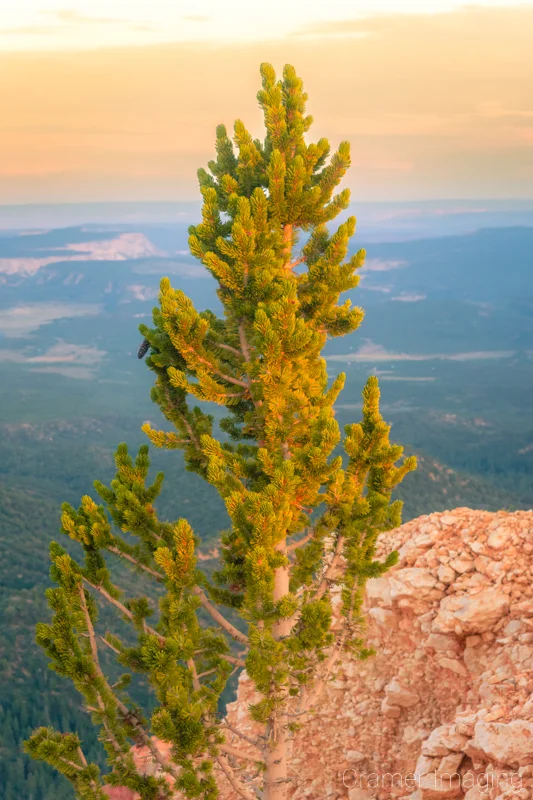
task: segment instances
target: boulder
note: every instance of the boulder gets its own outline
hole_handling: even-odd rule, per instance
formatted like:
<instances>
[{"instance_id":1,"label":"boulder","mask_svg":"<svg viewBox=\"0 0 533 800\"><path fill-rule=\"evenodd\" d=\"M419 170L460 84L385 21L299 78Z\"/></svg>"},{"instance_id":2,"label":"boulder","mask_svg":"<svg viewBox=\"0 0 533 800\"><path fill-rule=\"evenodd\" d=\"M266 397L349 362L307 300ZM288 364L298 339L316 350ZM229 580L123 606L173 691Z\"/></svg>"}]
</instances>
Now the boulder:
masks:
<instances>
[{"instance_id":1,"label":"boulder","mask_svg":"<svg viewBox=\"0 0 533 800\"><path fill-rule=\"evenodd\" d=\"M533 760L533 723L518 718L508 723L486 722L482 720L476 724L474 732L474 747L481 751L488 759L500 765L519 766L529 763Z\"/></svg>"},{"instance_id":2,"label":"boulder","mask_svg":"<svg viewBox=\"0 0 533 800\"><path fill-rule=\"evenodd\" d=\"M510 603L508 595L504 593L500 587L493 587L481 591L473 595L468 594L447 596L441 601L438 613L433 623L433 630L442 633L460 632L464 635L477 634L492 630L495 624L508 612Z\"/></svg>"}]
</instances>

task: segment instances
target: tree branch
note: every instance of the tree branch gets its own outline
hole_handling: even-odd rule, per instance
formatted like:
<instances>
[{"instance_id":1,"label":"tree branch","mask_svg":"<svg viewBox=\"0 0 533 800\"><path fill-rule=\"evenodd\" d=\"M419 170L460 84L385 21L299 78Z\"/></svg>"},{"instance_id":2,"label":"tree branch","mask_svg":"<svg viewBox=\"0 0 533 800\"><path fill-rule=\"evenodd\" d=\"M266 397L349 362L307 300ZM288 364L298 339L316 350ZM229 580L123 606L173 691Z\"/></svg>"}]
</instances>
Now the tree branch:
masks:
<instances>
[{"instance_id":1,"label":"tree branch","mask_svg":"<svg viewBox=\"0 0 533 800\"><path fill-rule=\"evenodd\" d=\"M237 385L250 391L250 387L249 383L233 377L227 375L218 370L214 370L214 374L231 384Z\"/></svg>"},{"instance_id":2,"label":"tree branch","mask_svg":"<svg viewBox=\"0 0 533 800\"><path fill-rule=\"evenodd\" d=\"M224 726L228 728L231 732L258 749L261 750L262 746L259 739L254 739L244 734L228 722L225 718L222 723Z\"/></svg>"},{"instance_id":3,"label":"tree branch","mask_svg":"<svg viewBox=\"0 0 533 800\"><path fill-rule=\"evenodd\" d=\"M250 761L256 763L261 761L262 759L243 753L230 745L224 743L217 745L220 750L227 754L235 757L240 759Z\"/></svg>"},{"instance_id":4,"label":"tree branch","mask_svg":"<svg viewBox=\"0 0 533 800\"><path fill-rule=\"evenodd\" d=\"M113 553L135 565L138 568L155 578L160 582L164 582L164 576L148 566L143 564L126 552L121 551L118 547L107 545L106 548L108 551ZM163 542L164 541L161 537L157 537Z\"/></svg>"},{"instance_id":5,"label":"tree branch","mask_svg":"<svg viewBox=\"0 0 533 800\"><path fill-rule=\"evenodd\" d=\"M287 270L291 269L292 238L293 228L293 224L285 224L283 227L283 242L285 254L286 261L283 267Z\"/></svg>"},{"instance_id":6,"label":"tree branch","mask_svg":"<svg viewBox=\"0 0 533 800\"><path fill-rule=\"evenodd\" d=\"M351 625L353 616L353 606L356 593L358 587L356 581L351 589L350 600L350 605L348 613L344 619L344 624L339 636L338 640L334 647L332 652L323 665L323 669L318 680L314 685L311 692L302 692L300 707L303 713L307 713L318 699L347 639L350 625Z\"/></svg>"},{"instance_id":7,"label":"tree branch","mask_svg":"<svg viewBox=\"0 0 533 800\"><path fill-rule=\"evenodd\" d=\"M251 362L251 356L250 347L247 340L243 322L240 322L238 327L239 337L242 352L242 356L243 356L246 362ZM252 402L255 408L259 408L262 404L262 400L254 400L251 389L251 383L249 383L248 388Z\"/></svg>"},{"instance_id":8,"label":"tree branch","mask_svg":"<svg viewBox=\"0 0 533 800\"><path fill-rule=\"evenodd\" d=\"M249 362L251 359L249 345L246 336L243 323L241 322L238 328L242 354L246 362Z\"/></svg>"},{"instance_id":9,"label":"tree branch","mask_svg":"<svg viewBox=\"0 0 533 800\"><path fill-rule=\"evenodd\" d=\"M58 756L60 761L66 765L74 769L78 772L81 772L83 769L83 767L68 759L62 756Z\"/></svg>"},{"instance_id":10,"label":"tree branch","mask_svg":"<svg viewBox=\"0 0 533 800\"><path fill-rule=\"evenodd\" d=\"M100 666L96 638L93 625L86 604L83 586L80 583L80 599L88 630L93 662L99 676L105 683L106 687L112 695L118 709L123 717L123 721L130 724L138 734L140 738L150 751L157 762L165 772L175 779L178 779L179 774L173 767L164 757L155 744L138 719L135 713L130 710L113 692Z\"/></svg>"},{"instance_id":11,"label":"tree branch","mask_svg":"<svg viewBox=\"0 0 533 800\"><path fill-rule=\"evenodd\" d=\"M245 668L246 666L246 662L241 659L224 654L220 654L219 657L227 662L236 665L234 666Z\"/></svg>"},{"instance_id":12,"label":"tree branch","mask_svg":"<svg viewBox=\"0 0 533 800\"><path fill-rule=\"evenodd\" d=\"M231 635L235 632L237 636L233 637L242 644L249 645L247 637L239 632L230 622L226 620L210 602L204 592L200 587L194 587L193 592L199 596L201 601L202 605L219 624ZM105 589L90 582L87 578L83 577L85 583L103 596L107 601L113 605L131 621L134 619L132 612L118 600L112 597ZM244 668L246 665L242 659L225 654L219 654L220 658L238 667ZM162 642L166 642L166 637L151 627L152 626L145 625L146 632L156 637ZM104 642L109 646L108 642Z\"/></svg>"},{"instance_id":13,"label":"tree branch","mask_svg":"<svg viewBox=\"0 0 533 800\"><path fill-rule=\"evenodd\" d=\"M306 261L305 257L300 257L288 265L287 266L288 269L292 269L300 264L305 262Z\"/></svg>"},{"instance_id":14,"label":"tree branch","mask_svg":"<svg viewBox=\"0 0 533 800\"><path fill-rule=\"evenodd\" d=\"M134 622L134 616L131 611L118 600L113 597L101 586L96 585L91 582L85 577L83 575L83 581L100 594L113 605L121 611L130 621ZM145 623L144 626L146 632L156 637L162 642L166 641L166 637L156 631Z\"/></svg>"},{"instance_id":15,"label":"tree branch","mask_svg":"<svg viewBox=\"0 0 533 800\"><path fill-rule=\"evenodd\" d=\"M313 600L317 600L322 598L328 588L330 582L335 575L335 570L341 558L345 539L341 533L338 537L334 554L332 559L324 573L320 583L313 597Z\"/></svg>"},{"instance_id":16,"label":"tree branch","mask_svg":"<svg viewBox=\"0 0 533 800\"><path fill-rule=\"evenodd\" d=\"M94 630L86 602L84 588L81 582L78 587L81 608L84 615L89 639L92 657L92 660L99 676L105 681L106 680L100 666L96 639Z\"/></svg>"},{"instance_id":17,"label":"tree branch","mask_svg":"<svg viewBox=\"0 0 533 800\"><path fill-rule=\"evenodd\" d=\"M249 384L231 376L229 376L219 370L207 359L199 355L192 347L187 347L185 352L189 351L193 353L196 359L210 368L213 374L221 378L231 384L238 385L249 390Z\"/></svg>"},{"instance_id":18,"label":"tree branch","mask_svg":"<svg viewBox=\"0 0 533 800\"><path fill-rule=\"evenodd\" d=\"M297 541L291 543L287 545L287 553L293 552L293 551L306 544L313 538L315 532L314 529L311 529L308 534L301 539Z\"/></svg>"},{"instance_id":19,"label":"tree branch","mask_svg":"<svg viewBox=\"0 0 533 800\"><path fill-rule=\"evenodd\" d=\"M97 675L102 681L116 702L119 700L111 689L101 668L99 661L98 652L95 633L86 602L83 584L80 583L78 589L81 609L84 616L90 643L91 655L91 660ZM107 721L107 711L100 692L95 688L96 697L102 724L107 734L108 738L119 758L123 758L123 750L114 733Z\"/></svg>"},{"instance_id":20,"label":"tree branch","mask_svg":"<svg viewBox=\"0 0 533 800\"><path fill-rule=\"evenodd\" d=\"M249 645L248 637L242 633L226 619L210 601L204 591L200 587L196 586L191 591L199 597L202 606L219 625L235 640L247 646Z\"/></svg>"},{"instance_id":21,"label":"tree branch","mask_svg":"<svg viewBox=\"0 0 533 800\"><path fill-rule=\"evenodd\" d=\"M201 691L201 686L194 661L192 658L187 660L187 666L192 675L193 683L193 687L195 691Z\"/></svg>"},{"instance_id":22,"label":"tree branch","mask_svg":"<svg viewBox=\"0 0 533 800\"><path fill-rule=\"evenodd\" d=\"M228 351L240 357L242 356L242 353L237 349L229 345L219 342L215 342L215 346Z\"/></svg>"},{"instance_id":23,"label":"tree branch","mask_svg":"<svg viewBox=\"0 0 533 800\"><path fill-rule=\"evenodd\" d=\"M165 396L168 404L180 419L188 434L192 443L197 451L201 459L205 460L206 457L201 448L200 443L192 427L184 414L176 405L169 395L168 384L164 389Z\"/></svg>"},{"instance_id":24,"label":"tree branch","mask_svg":"<svg viewBox=\"0 0 533 800\"><path fill-rule=\"evenodd\" d=\"M239 780L230 764L225 756L220 755L215 757L215 759L220 768L225 775L232 787L243 800L256 800L256 795L248 790L248 788Z\"/></svg>"},{"instance_id":25,"label":"tree branch","mask_svg":"<svg viewBox=\"0 0 533 800\"><path fill-rule=\"evenodd\" d=\"M115 654L120 655L120 651L112 645L108 641L105 637L101 636L100 635L100 640L110 649L115 653Z\"/></svg>"}]
</instances>

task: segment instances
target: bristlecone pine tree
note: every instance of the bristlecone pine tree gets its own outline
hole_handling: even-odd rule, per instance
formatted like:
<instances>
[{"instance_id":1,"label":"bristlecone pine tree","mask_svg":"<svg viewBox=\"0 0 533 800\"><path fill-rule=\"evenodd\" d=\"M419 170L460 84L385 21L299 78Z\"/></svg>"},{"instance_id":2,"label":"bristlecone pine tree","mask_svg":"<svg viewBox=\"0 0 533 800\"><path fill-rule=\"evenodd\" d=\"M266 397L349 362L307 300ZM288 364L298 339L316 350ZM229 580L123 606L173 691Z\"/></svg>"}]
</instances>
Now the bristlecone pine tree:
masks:
<instances>
[{"instance_id":1,"label":"bristlecone pine tree","mask_svg":"<svg viewBox=\"0 0 533 800\"><path fill-rule=\"evenodd\" d=\"M190 228L189 248L217 281L223 316L197 311L185 294L163 278L152 327L139 327L151 347L147 363L156 376L151 396L174 429L166 432L143 426L153 446L183 450L186 466L217 489L225 503L232 527L221 534L221 565L209 581L196 566L196 537L185 518L173 523L159 520L153 504L161 489L163 474L147 485L148 445L133 460L123 443L116 452L117 475L110 486L94 483L103 506L84 496L79 510L63 505L62 532L82 545L86 560L79 564L57 542L51 545L52 577L57 586L47 592L54 620L38 625L37 638L58 673L71 679L99 731L111 768L106 783L129 788L146 800L227 796L281 800L291 796L297 784L289 761L294 732L315 709L319 693L347 652L364 658L362 599L365 583L395 564L395 553L379 562L374 552L378 535L401 524L401 502L391 500L391 492L416 463L411 457L398 464L403 447L389 443L389 427L380 416L378 380L371 376L363 391L362 422L346 426L342 439L332 408L344 384L344 374L329 382L322 352L327 339L352 333L362 321L363 310L338 301L341 294L356 287L364 250L345 260L356 220L350 216L331 234L326 226L349 204L349 190L334 193L350 164L349 143L343 142L331 157L327 139L308 145L305 138L313 120L304 112L307 97L293 67L286 66L280 81L269 64L262 64L259 98L266 126L265 141L254 140L241 121L235 122L233 143L222 124L216 130L216 159L198 173L203 203L202 222ZM106 795L97 765L87 763L78 736L41 727L26 744L28 753L53 765L71 781L79 799L102 800ZM231 673L245 667L261 698L249 709L260 731L255 741L229 726L218 712L218 701ZM155 621L147 621L155 605L145 597L127 598L112 579L107 560L118 557L160 585ZM98 597L132 625L131 640L95 633ZM131 672L144 673L158 700L154 712L146 715L125 693ZM110 648L127 673L112 686L102 667L101 648ZM134 744L144 744L153 755L153 768L139 772L131 753ZM226 408L220 440L213 435L213 418L203 410L210 402ZM341 590L341 621L332 631L332 593ZM248 747L246 760L235 744L235 735ZM332 455L341 441L346 455ZM306 244L295 250L302 231ZM188 405L192 396L202 407Z\"/></svg>"}]
</instances>

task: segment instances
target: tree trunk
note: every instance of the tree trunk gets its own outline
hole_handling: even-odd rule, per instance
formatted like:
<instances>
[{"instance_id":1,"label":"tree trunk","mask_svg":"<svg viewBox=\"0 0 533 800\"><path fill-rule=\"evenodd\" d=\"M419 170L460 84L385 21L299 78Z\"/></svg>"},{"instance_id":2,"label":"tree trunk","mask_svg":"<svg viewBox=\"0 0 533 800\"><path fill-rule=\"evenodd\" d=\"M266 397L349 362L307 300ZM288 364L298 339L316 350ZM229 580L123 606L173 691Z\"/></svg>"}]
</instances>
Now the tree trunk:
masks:
<instances>
[{"instance_id":1,"label":"tree trunk","mask_svg":"<svg viewBox=\"0 0 533 800\"><path fill-rule=\"evenodd\" d=\"M264 800L286 800L288 788L287 776L288 724L287 712L281 709L274 712L268 721L266 730L268 745L266 757L266 767ZM276 603L289 592L289 567L285 566L275 569L273 598ZM272 631L275 639L279 639L290 634L291 628L291 621L288 617L274 623ZM286 554L286 539L278 544L276 549Z\"/></svg>"}]
</instances>

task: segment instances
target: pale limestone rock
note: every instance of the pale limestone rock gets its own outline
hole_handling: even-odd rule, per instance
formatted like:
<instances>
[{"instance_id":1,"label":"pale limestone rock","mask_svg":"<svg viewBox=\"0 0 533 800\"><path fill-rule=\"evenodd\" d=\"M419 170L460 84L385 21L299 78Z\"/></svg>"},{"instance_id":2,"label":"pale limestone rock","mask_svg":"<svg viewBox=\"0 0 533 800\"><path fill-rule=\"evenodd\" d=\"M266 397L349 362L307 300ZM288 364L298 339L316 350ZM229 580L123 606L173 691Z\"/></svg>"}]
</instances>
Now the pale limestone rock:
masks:
<instances>
[{"instance_id":1,"label":"pale limestone rock","mask_svg":"<svg viewBox=\"0 0 533 800\"><path fill-rule=\"evenodd\" d=\"M465 666L462 662L456 659L449 658L443 657L438 657L437 662L442 668L447 669L459 675L466 676L468 675L468 671Z\"/></svg>"},{"instance_id":2,"label":"pale limestone rock","mask_svg":"<svg viewBox=\"0 0 533 800\"><path fill-rule=\"evenodd\" d=\"M449 566L457 573L462 574L470 572L474 569L474 563L473 559L462 556L455 559L453 559L449 562Z\"/></svg>"},{"instance_id":3,"label":"pale limestone rock","mask_svg":"<svg viewBox=\"0 0 533 800\"><path fill-rule=\"evenodd\" d=\"M439 775L436 773L429 773L420 778L419 786L422 800L450 800L461 797L463 793L461 787L461 782L459 776L453 776Z\"/></svg>"},{"instance_id":4,"label":"pale limestone rock","mask_svg":"<svg viewBox=\"0 0 533 800\"><path fill-rule=\"evenodd\" d=\"M437 575L440 582L447 585L453 583L456 577L456 573L454 569L450 566L446 564L442 564L438 569Z\"/></svg>"},{"instance_id":5,"label":"pale limestone rock","mask_svg":"<svg viewBox=\"0 0 533 800\"><path fill-rule=\"evenodd\" d=\"M470 715L468 716L457 716L455 723L455 729L457 733L464 736L469 737L473 736L476 720L476 715Z\"/></svg>"},{"instance_id":6,"label":"pale limestone rock","mask_svg":"<svg viewBox=\"0 0 533 800\"><path fill-rule=\"evenodd\" d=\"M474 634L489 631L499 619L509 611L509 597L499 588L495 587L480 591L474 595L452 595L443 599L433 625L433 629L438 632L445 633L456 632L458 626L463 634Z\"/></svg>"},{"instance_id":7,"label":"pale limestone rock","mask_svg":"<svg viewBox=\"0 0 533 800\"><path fill-rule=\"evenodd\" d=\"M359 762L364 761L366 757L364 753L356 750L348 750L345 755L347 760L355 763Z\"/></svg>"},{"instance_id":8,"label":"pale limestone rock","mask_svg":"<svg viewBox=\"0 0 533 800\"><path fill-rule=\"evenodd\" d=\"M421 755L420 756L417 761L415 768L414 775L417 780L422 776L432 771L433 763L434 760L431 756Z\"/></svg>"},{"instance_id":9,"label":"pale limestone rock","mask_svg":"<svg viewBox=\"0 0 533 800\"><path fill-rule=\"evenodd\" d=\"M473 786L469 788L464 796L464 800L487 800L487 791L481 789L477 786Z\"/></svg>"},{"instance_id":10,"label":"pale limestone rock","mask_svg":"<svg viewBox=\"0 0 533 800\"><path fill-rule=\"evenodd\" d=\"M522 630L523 626L522 621L518 619L514 619L509 621L505 626L503 630L505 636L511 636L514 634L518 633Z\"/></svg>"},{"instance_id":11,"label":"pale limestone rock","mask_svg":"<svg viewBox=\"0 0 533 800\"><path fill-rule=\"evenodd\" d=\"M433 730L430 736L422 745L422 753L426 755L437 756L446 756L451 751L458 752L462 752L468 737L458 732L455 725L443 725Z\"/></svg>"},{"instance_id":12,"label":"pale limestone rock","mask_svg":"<svg viewBox=\"0 0 533 800\"><path fill-rule=\"evenodd\" d=\"M442 726L432 731L432 732L426 741L422 744L422 754L429 756L445 756L449 754L450 748L444 744L442 740L445 733L449 730L449 726Z\"/></svg>"},{"instance_id":13,"label":"pale limestone rock","mask_svg":"<svg viewBox=\"0 0 533 800\"><path fill-rule=\"evenodd\" d=\"M521 766L533 760L533 723L516 718L507 724L486 722L481 720L476 724L474 734L474 747L481 751L489 759L499 764Z\"/></svg>"},{"instance_id":14,"label":"pale limestone rock","mask_svg":"<svg viewBox=\"0 0 533 800\"><path fill-rule=\"evenodd\" d=\"M439 652L450 653L448 652L460 653L461 647L458 641L455 637L443 634L431 633L427 638L423 644L424 647L429 647Z\"/></svg>"},{"instance_id":15,"label":"pale limestone rock","mask_svg":"<svg viewBox=\"0 0 533 800\"><path fill-rule=\"evenodd\" d=\"M378 605L389 609L392 605L392 602L390 594L390 579L383 575L382 577L369 580L366 587L366 597L370 606Z\"/></svg>"},{"instance_id":16,"label":"pale limestone rock","mask_svg":"<svg viewBox=\"0 0 533 800\"><path fill-rule=\"evenodd\" d=\"M408 708L415 705L419 702L419 696L404 686L395 678L385 687L385 691L388 704L392 706L399 706L403 708Z\"/></svg>"},{"instance_id":17,"label":"pale limestone rock","mask_svg":"<svg viewBox=\"0 0 533 800\"><path fill-rule=\"evenodd\" d=\"M376 796L376 794L370 790L355 787L348 790L348 800L373 800Z\"/></svg>"},{"instance_id":18,"label":"pale limestone rock","mask_svg":"<svg viewBox=\"0 0 533 800\"><path fill-rule=\"evenodd\" d=\"M440 522L442 525L449 526L457 524L459 520L456 516L449 514L445 514L440 517Z\"/></svg>"},{"instance_id":19,"label":"pale limestone rock","mask_svg":"<svg viewBox=\"0 0 533 800\"><path fill-rule=\"evenodd\" d=\"M509 544L512 539L512 531L504 526L500 526L492 531L489 536L487 542L488 547L495 550L501 550Z\"/></svg>"},{"instance_id":20,"label":"pale limestone rock","mask_svg":"<svg viewBox=\"0 0 533 800\"><path fill-rule=\"evenodd\" d=\"M453 775L457 773L464 759L464 753L451 753L442 759L436 771L437 775Z\"/></svg>"},{"instance_id":21,"label":"pale limestone rock","mask_svg":"<svg viewBox=\"0 0 533 800\"><path fill-rule=\"evenodd\" d=\"M386 717L393 718L398 718L401 714L401 708L395 705L391 705L386 697L381 704L381 713Z\"/></svg>"},{"instance_id":22,"label":"pale limestone rock","mask_svg":"<svg viewBox=\"0 0 533 800\"><path fill-rule=\"evenodd\" d=\"M429 733L427 729L423 728L419 728L409 725L404 728L402 736L402 740L408 744L412 744L416 742L421 742L428 738Z\"/></svg>"},{"instance_id":23,"label":"pale limestone rock","mask_svg":"<svg viewBox=\"0 0 533 800\"><path fill-rule=\"evenodd\" d=\"M391 632L398 628L398 616L394 612L378 606L370 609L368 613L378 625L391 631Z\"/></svg>"},{"instance_id":24,"label":"pale limestone rock","mask_svg":"<svg viewBox=\"0 0 533 800\"><path fill-rule=\"evenodd\" d=\"M400 597L406 597L419 596L430 591L435 587L436 581L435 577L429 569L412 567L397 570L392 573L391 580L391 599L396 600Z\"/></svg>"}]
</instances>

